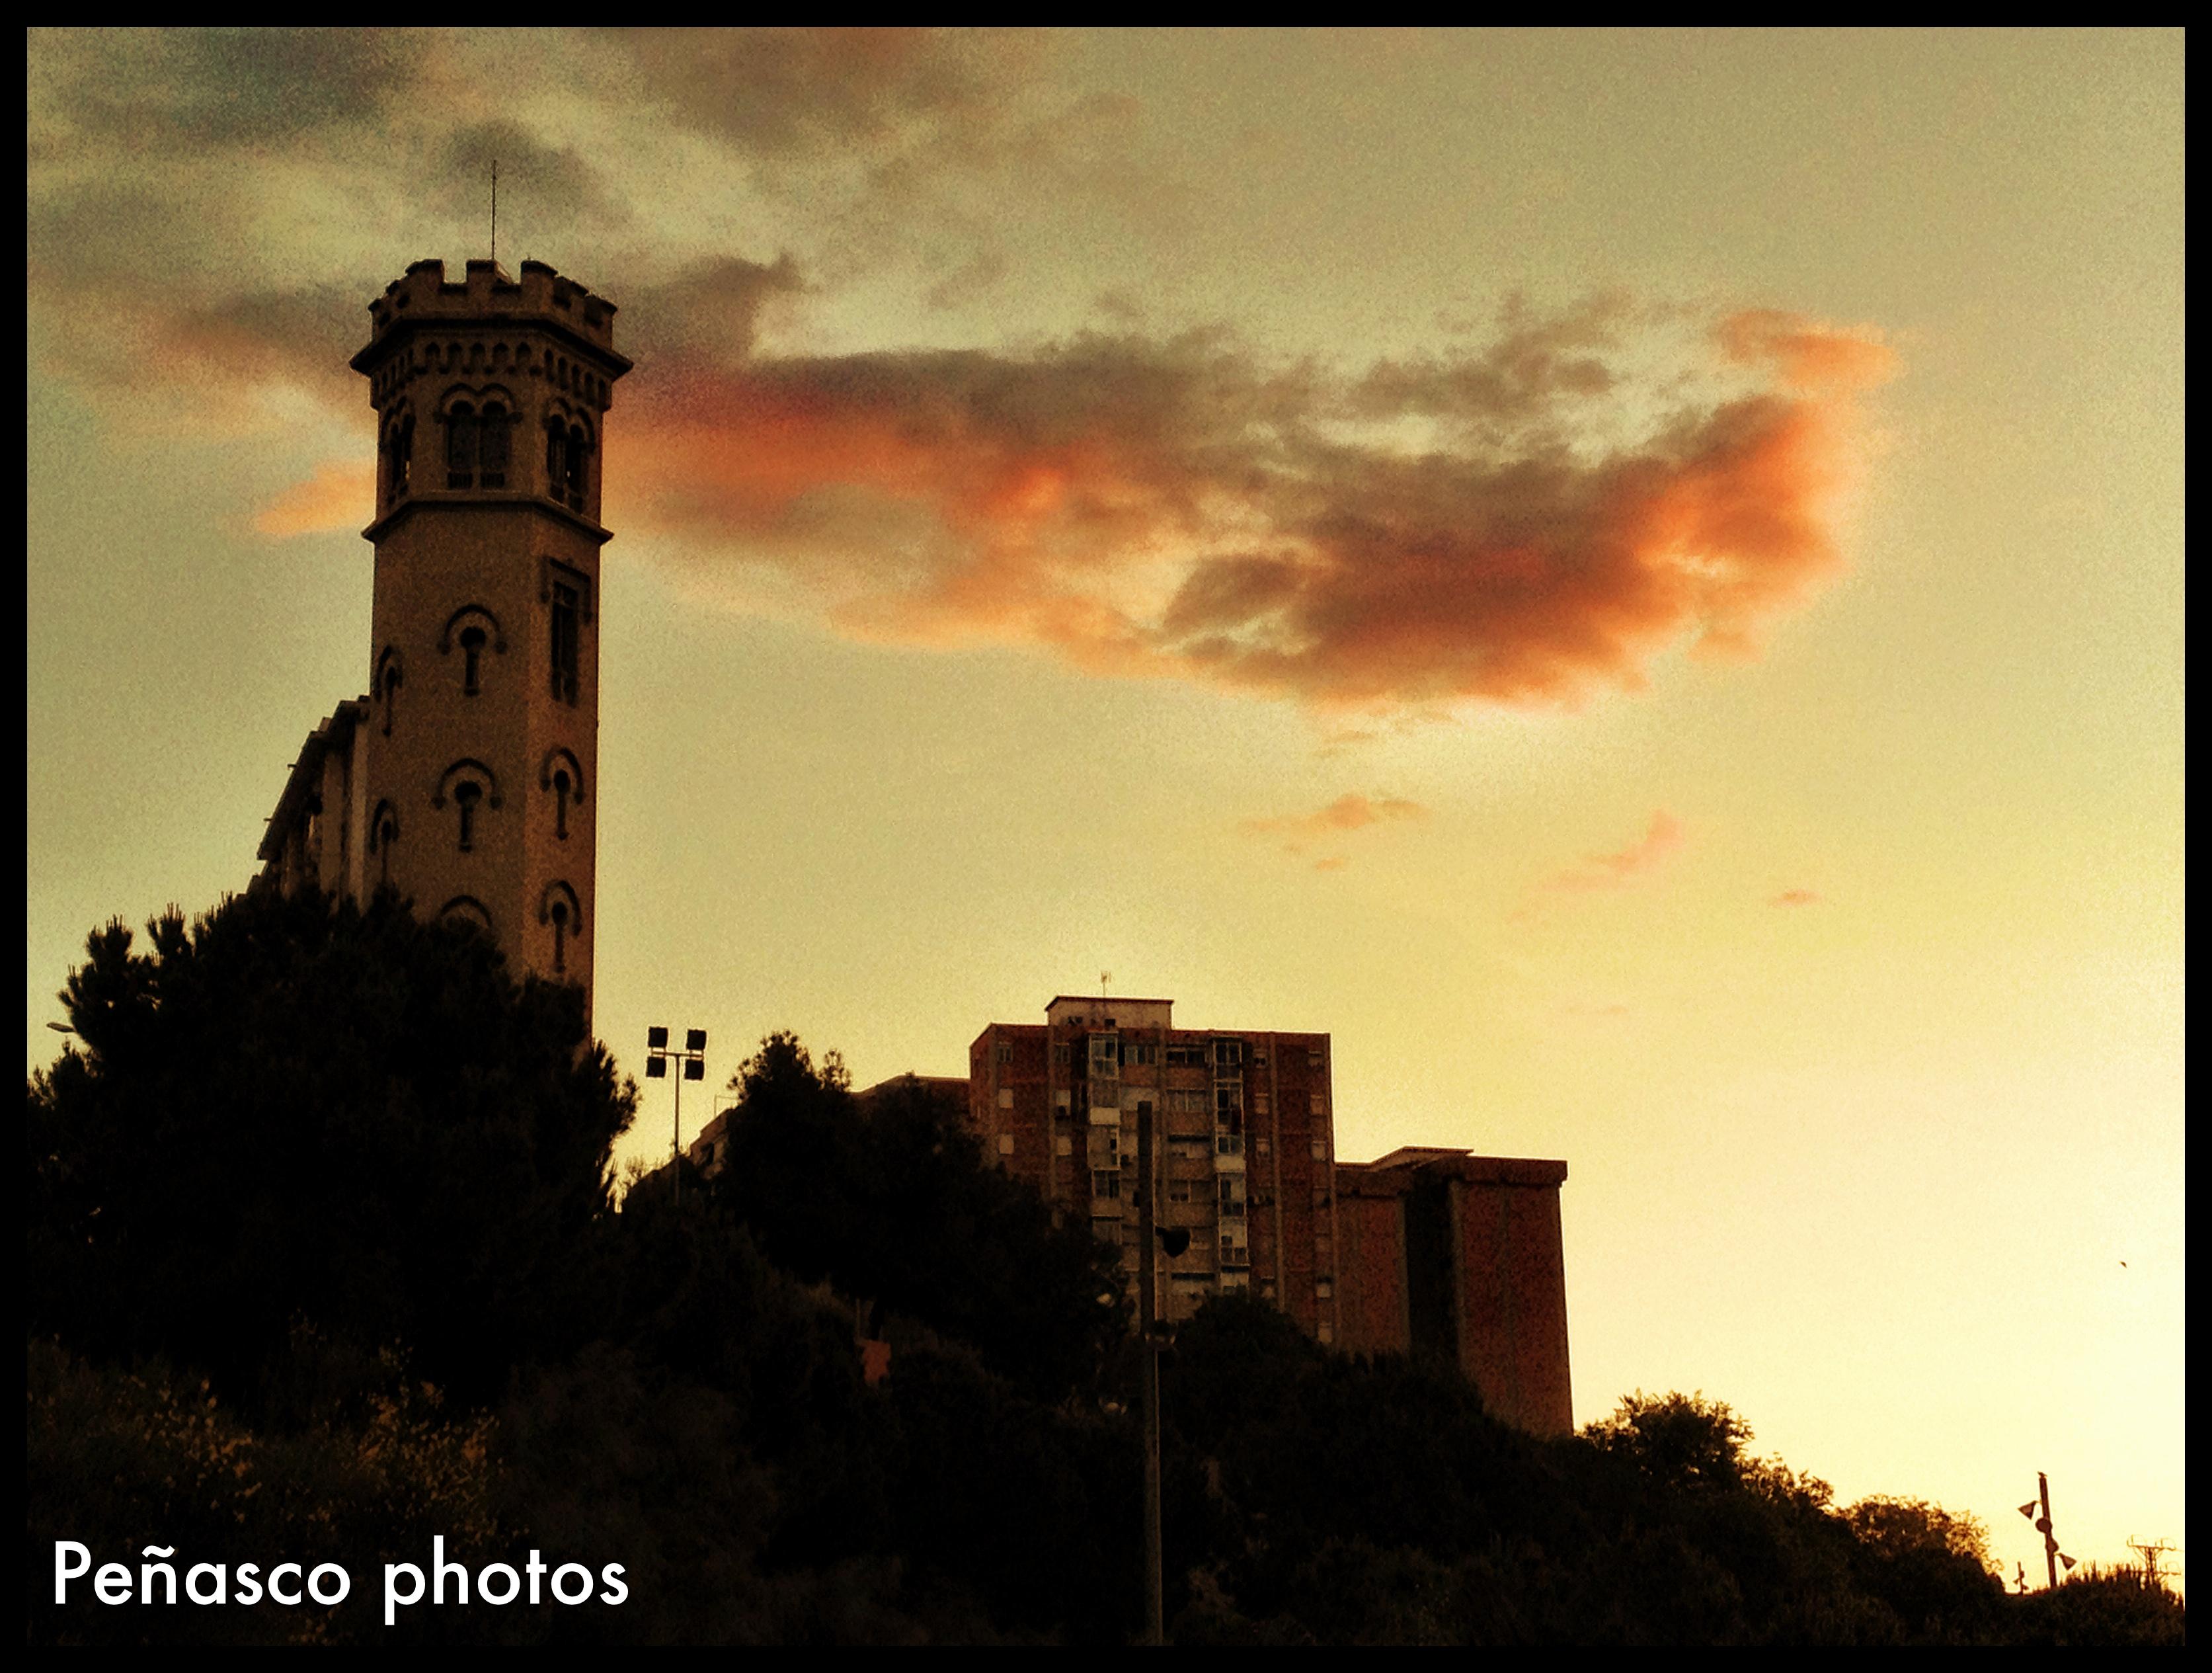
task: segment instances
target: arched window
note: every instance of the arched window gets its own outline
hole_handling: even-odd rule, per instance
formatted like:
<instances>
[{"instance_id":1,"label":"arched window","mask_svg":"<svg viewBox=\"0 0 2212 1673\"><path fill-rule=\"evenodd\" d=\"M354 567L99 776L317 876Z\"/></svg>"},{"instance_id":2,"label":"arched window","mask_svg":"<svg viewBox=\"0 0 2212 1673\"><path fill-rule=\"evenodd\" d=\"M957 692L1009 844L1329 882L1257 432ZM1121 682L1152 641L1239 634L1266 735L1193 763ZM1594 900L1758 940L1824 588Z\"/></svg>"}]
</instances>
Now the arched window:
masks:
<instances>
[{"instance_id":1,"label":"arched window","mask_svg":"<svg viewBox=\"0 0 2212 1673\"><path fill-rule=\"evenodd\" d=\"M453 798L459 811L459 849L465 853L472 851L477 830L477 807L484 794L483 787L472 780L464 780L454 787Z\"/></svg>"},{"instance_id":2,"label":"arched window","mask_svg":"<svg viewBox=\"0 0 2212 1673\"><path fill-rule=\"evenodd\" d=\"M505 487L508 464L510 435L507 409L497 403L486 403L480 420L478 451L481 486L487 489Z\"/></svg>"},{"instance_id":3,"label":"arched window","mask_svg":"<svg viewBox=\"0 0 2212 1673\"><path fill-rule=\"evenodd\" d=\"M448 901L440 910L438 917L441 922L467 924L489 937L495 933L489 911L474 897L462 894Z\"/></svg>"},{"instance_id":4,"label":"arched window","mask_svg":"<svg viewBox=\"0 0 2212 1673\"><path fill-rule=\"evenodd\" d=\"M541 924L550 928L554 973L566 974L569 946L583 933L584 926L579 902L573 889L565 882L556 881L548 885L541 898L539 916Z\"/></svg>"},{"instance_id":5,"label":"arched window","mask_svg":"<svg viewBox=\"0 0 2212 1673\"><path fill-rule=\"evenodd\" d=\"M453 611L441 629L436 646L441 655L451 655L457 643L464 654L461 671L464 696L478 695L488 673L483 654L486 648L502 656L508 648L501 625L495 614L479 604L470 603Z\"/></svg>"},{"instance_id":6,"label":"arched window","mask_svg":"<svg viewBox=\"0 0 2212 1673\"><path fill-rule=\"evenodd\" d=\"M389 800L380 802L370 821L368 836L368 850L378 858L378 884L380 888L391 885L391 851L398 836L399 830L396 812Z\"/></svg>"},{"instance_id":7,"label":"arched window","mask_svg":"<svg viewBox=\"0 0 2212 1673\"><path fill-rule=\"evenodd\" d=\"M387 646L379 657L372 692L383 707L382 732L388 738L392 733L398 692L403 682L403 659L397 647Z\"/></svg>"},{"instance_id":8,"label":"arched window","mask_svg":"<svg viewBox=\"0 0 2212 1673\"><path fill-rule=\"evenodd\" d=\"M463 852L471 852L483 835L484 812L499 808L502 803L495 776L481 761L465 757L448 767L441 776L432 800L432 806L443 810L450 800L457 807L459 849Z\"/></svg>"},{"instance_id":9,"label":"arched window","mask_svg":"<svg viewBox=\"0 0 2212 1673\"><path fill-rule=\"evenodd\" d=\"M568 749L557 746L548 752L541 766L541 787L554 798L556 840L566 841L568 835L568 818L570 806L580 804L584 797L583 775L575 757Z\"/></svg>"},{"instance_id":10,"label":"arched window","mask_svg":"<svg viewBox=\"0 0 2212 1673\"><path fill-rule=\"evenodd\" d=\"M477 454L477 426L473 407L465 402L453 405L447 413L448 488L463 489L472 486Z\"/></svg>"}]
</instances>

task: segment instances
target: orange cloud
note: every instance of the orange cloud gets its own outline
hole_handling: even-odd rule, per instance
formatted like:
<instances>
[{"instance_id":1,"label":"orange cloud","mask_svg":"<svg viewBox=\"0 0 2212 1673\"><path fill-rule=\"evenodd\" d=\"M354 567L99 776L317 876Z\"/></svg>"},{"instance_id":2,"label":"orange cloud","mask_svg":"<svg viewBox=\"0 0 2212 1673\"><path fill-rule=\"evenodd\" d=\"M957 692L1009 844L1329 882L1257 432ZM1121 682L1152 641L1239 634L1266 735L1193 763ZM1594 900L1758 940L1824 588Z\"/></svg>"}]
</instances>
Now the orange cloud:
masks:
<instances>
[{"instance_id":1,"label":"orange cloud","mask_svg":"<svg viewBox=\"0 0 2212 1673\"><path fill-rule=\"evenodd\" d=\"M1305 853L1310 843L1324 836L1358 830L1380 822L1419 820L1429 817L1429 809L1410 800L1386 796L1372 799L1349 793L1312 813L1244 820L1238 828L1249 836L1286 837L1282 850L1295 856ZM1346 863L1345 856L1334 855L1316 861L1316 869L1338 869Z\"/></svg>"},{"instance_id":2,"label":"orange cloud","mask_svg":"<svg viewBox=\"0 0 2212 1673\"><path fill-rule=\"evenodd\" d=\"M1616 852L1591 855L1551 879L1550 887L1561 890L1591 891L1626 887L1656 870L1682 842L1683 830L1680 821L1665 810L1655 812L1644 838Z\"/></svg>"},{"instance_id":3,"label":"orange cloud","mask_svg":"<svg viewBox=\"0 0 2212 1673\"><path fill-rule=\"evenodd\" d=\"M1637 321L1617 306L1547 323L1521 319L1492 348L1335 379L1310 367L1268 367L1213 334L1159 341L1097 335L1029 354L940 351L753 359L655 388L641 371L614 518L649 526L708 575L778 578L849 634L911 643L1025 643L1095 672L1177 678L1342 710L1409 709L1469 700L1571 703L1596 688L1640 686L1653 660L1674 646L1744 654L1771 617L1800 605L1842 566L1834 515L1856 467L1856 395L1888 351L1870 340L1778 315L1738 316L1715 327L1689 380L1632 392L1618 368Z\"/></svg>"},{"instance_id":4,"label":"orange cloud","mask_svg":"<svg viewBox=\"0 0 2212 1673\"><path fill-rule=\"evenodd\" d=\"M1822 898L1817 892L1801 887L1794 887L1782 891L1770 900L1769 905L1784 908L1802 906L1819 903Z\"/></svg>"},{"instance_id":5,"label":"orange cloud","mask_svg":"<svg viewBox=\"0 0 2212 1673\"><path fill-rule=\"evenodd\" d=\"M309 479L284 490L254 515L253 526L258 532L280 538L332 530L358 530L374 518L375 471L372 463L339 461L322 463Z\"/></svg>"}]
</instances>

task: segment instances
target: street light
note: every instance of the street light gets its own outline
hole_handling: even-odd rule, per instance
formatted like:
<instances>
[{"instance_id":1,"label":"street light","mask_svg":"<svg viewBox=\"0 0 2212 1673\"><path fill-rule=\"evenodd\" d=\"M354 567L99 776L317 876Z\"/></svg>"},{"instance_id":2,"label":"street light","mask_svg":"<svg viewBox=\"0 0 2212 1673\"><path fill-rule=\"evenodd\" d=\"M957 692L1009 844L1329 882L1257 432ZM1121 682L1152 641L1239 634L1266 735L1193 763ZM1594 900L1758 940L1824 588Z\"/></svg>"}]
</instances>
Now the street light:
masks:
<instances>
[{"instance_id":1,"label":"street light","mask_svg":"<svg viewBox=\"0 0 2212 1673\"><path fill-rule=\"evenodd\" d=\"M669 1047L670 1031L663 1025L648 1028L648 1049L646 1068L647 1079L669 1078L670 1064L680 1065L680 1073L676 1076L674 1126L672 1140L675 1203L680 1207L681 1169L681 1086L684 1080L703 1080L708 1035L704 1030L687 1030L684 1047L680 1052Z\"/></svg>"}]
</instances>

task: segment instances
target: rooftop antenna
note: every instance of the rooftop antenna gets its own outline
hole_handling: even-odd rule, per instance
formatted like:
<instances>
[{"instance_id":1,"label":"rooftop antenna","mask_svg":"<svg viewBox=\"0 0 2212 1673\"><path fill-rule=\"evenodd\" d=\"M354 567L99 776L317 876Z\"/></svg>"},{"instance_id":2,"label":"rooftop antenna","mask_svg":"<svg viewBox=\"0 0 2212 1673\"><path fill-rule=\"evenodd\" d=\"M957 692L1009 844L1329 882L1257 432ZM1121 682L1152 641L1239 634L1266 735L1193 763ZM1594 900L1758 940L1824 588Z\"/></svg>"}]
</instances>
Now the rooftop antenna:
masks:
<instances>
[{"instance_id":1,"label":"rooftop antenna","mask_svg":"<svg viewBox=\"0 0 2212 1673\"><path fill-rule=\"evenodd\" d=\"M1108 990L1108 985L1111 979L1111 971L1101 970L1100 975L1102 1003L1106 1000Z\"/></svg>"},{"instance_id":2,"label":"rooftop antenna","mask_svg":"<svg viewBox=\"0 0 2212 1673\"><path fill-rule=\"evenodd\" d=\"M494 157L491 166L490 255L492 262L496 262L497 162Z\"/></svg>"}]
</instances>

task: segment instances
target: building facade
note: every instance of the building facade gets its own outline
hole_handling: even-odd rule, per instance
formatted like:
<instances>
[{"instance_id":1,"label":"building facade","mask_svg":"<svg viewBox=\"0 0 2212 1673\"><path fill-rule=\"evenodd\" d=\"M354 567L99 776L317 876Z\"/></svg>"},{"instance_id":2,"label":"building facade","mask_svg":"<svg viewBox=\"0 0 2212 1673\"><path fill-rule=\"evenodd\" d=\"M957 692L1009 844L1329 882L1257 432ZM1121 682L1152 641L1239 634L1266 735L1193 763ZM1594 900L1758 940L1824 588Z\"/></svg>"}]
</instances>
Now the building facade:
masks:
<instances>
[{"instance_id":1,"label":"building facade","mask_svg":"<svg viewBox=\"0 0 2212 1673\"><path fill-rule=\"evenodd\" d=\"M1333 1342L1340 1332L1328 1035L1320 1033L1176 1028L1170 1001L1060 995L1048 1004L1043 1024L991 1024L970 1046L968 1122L988 1157L1036 1186L1059 1215L1085 1219L1100 1238L1119 1244L1133 1283L1137 1263L1138 1120L1148 1110L1154 1119L1156 1224L1189 1232L1188 1249L1156 1262L1158 1316L1171 1321L1189 1317L1210 1294L1243 1289L1273 1301L1317 1339Z\"/></svg>"},{"instance_id":2,"label":"building facade","mask_svg":"<svg viewBox=\"0 0 2212 1673\"><path fill-rule=\"evenodd\" d=\"M1451 1361L1477 1387L1491 1413L1532 1433L1562 1434L1573 1430L1559 1191L1568 1172L1563 1161L1484 1157L1435 1147L1405 1147L1368 1164L1340 1164L1336 1172L1341 1245L1340 1344L1361 1353L1409 1352Z\"/></svg>"},{"instance_id":3,"label":"building facade","mask_svg":"<svg viewBox=\"0 0 2212 1673\"><path fill-rule=\"evenodd\" d=\"M276 806L260 850L264 877L281 887L315 886L357 900L389 885L428 917L465 919L493 937L515 972L580 984L589 1003L596 926L595 880L600 549L612 537L600 521L604 428L614 385L632 364L613 349L613 305L541 263L525 261L514 279L490 261L469 261L463 283L447 283L442 262L416 262L371 305L371 340L349 362L366 380L379 430L376 517L362 532L375 551L369 691L341 704L307 740Z\"/></svg>"}]
</instances>

